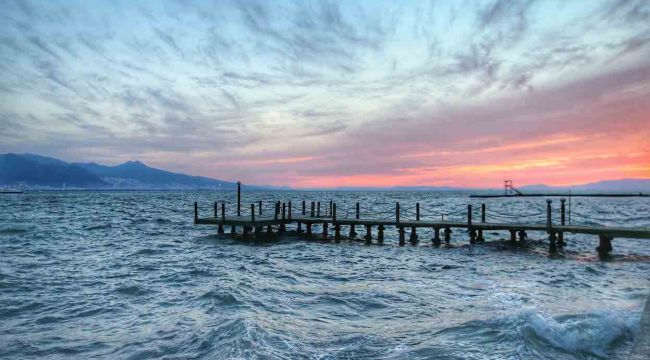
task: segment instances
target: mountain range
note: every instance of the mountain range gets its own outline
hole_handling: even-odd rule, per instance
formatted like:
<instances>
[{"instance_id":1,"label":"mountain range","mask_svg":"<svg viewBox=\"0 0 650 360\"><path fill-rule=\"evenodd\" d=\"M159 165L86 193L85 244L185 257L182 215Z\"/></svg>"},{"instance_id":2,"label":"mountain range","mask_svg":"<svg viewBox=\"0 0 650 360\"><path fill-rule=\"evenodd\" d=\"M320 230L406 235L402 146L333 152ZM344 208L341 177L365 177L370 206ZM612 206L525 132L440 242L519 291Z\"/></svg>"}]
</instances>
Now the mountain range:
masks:
<instances>
[{"instance_id":1,"label":"mountain range","mask_svg":"<svg viewBox=\"0 0 650 360\"><path fill-rule=\"evenodd\" d=\"M236 183L211 178L171 172L150 167L140 161L130 161L114 166L109 166L92 163L70 163L57 159L34 154L20 154L9 153L0 155L0 186L12 187L21 185L33 189L170 189L186 190L193 189L236 189ZM579 185L557 187L540 184L518 187L521 192L528 193L572 192L577 193L599 192L604 193L650 193L650 179L620 179L602 181ZM324 190L357 191L446 191L492 193L503 191L502 188L481 189L477 188L422 186L400 186L384 188L362 187L347 187L320 189ZM249 189L290 189L287 187L257 186L248 186Z\"/></svg>"},{"instance_id":2,"label":"mountain range","mask_svg":"<svg viewBox=\"0 0 650 360\"><path fill-rule=\"evenodd\" d=\"M10 186L23 185L29 188L49 188L58 189L62 188L91 189L236 189L236 183L206 177L194 176L170 172L150 167L139 161L130 161L114 166L107 166L94 163L70 163L53 158L32 154L17 154L9 153L0 155L0 185Z\"/></svg>"}]
</instances>

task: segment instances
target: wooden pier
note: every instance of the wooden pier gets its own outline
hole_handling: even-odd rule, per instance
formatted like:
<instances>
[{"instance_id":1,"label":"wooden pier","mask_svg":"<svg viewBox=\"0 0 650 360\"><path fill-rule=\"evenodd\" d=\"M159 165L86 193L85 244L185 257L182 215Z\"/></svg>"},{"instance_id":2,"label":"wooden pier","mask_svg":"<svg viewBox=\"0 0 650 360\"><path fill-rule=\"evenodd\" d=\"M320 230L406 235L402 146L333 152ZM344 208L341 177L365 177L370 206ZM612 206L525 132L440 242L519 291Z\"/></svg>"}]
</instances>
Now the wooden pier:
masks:
<instances>
[{"instance_id":1,"label":"wooden pier","mask_svg":"<svg viewBox=\"0 0 650 360\"><path fill-rule=\"evenodd\" d=\"M407 240L414 245L419 242L418 229L432 229L431 243L435 246L450 244L453 229L463 229L467 234L469 245L485 241L484 232L489 231L508 231L513 245L526 241L528 231L536 231L545 232L548 236L550 253L554 253L566 246L565 233L596 235L599 240L597 251L602 256L608 255L612 250L612 239L620 238L650 239L650 227L618 227L577 225L567 224L564 199L562 199L559 214L559 221L554 222L551 200L546 201L546 221L527 222L523 221L494 221L485 204L481 204L480 209L474 209L469 204L461 213L457 211L447 214L447 220L443 214L440 220L422 216L424 212L419 203L407 209L403 209L398 201L391 210L361 212L360 202L346 208L345 215L337 214L337 204L331 201L321 206L321 202L309 202L303 201L296 206L290 202L278 202L267 204L267 213L263 212L263 205L261 201L243 210L239 201L236 211L227 211L225 202L215 203L212 217L199 217L198 203L194 203L194 224L218 226L218 233L225 233L224 228L230 227L230 233L237 234L237 227L241 229L242 236L254 239L267 238L275 233L286 233L288 225L295 228L295 233L305 237L326 239L331 237L338 242L344 237L344 227L348 228L347 237L355 239L358 230L363 230L366 243L370 244L373 240L373 229L376 229L375 241L382 244L385 239L384 233L388 227L397 229L399 245L405 245ZM320 226L321 234L316 234L313 230L314 225ZM455 215L462 218L450 220L448 215ZM523 214L516 219L524 219L527 215ZM268 204L272 207L269 213Z\"/></svg>"}]
</instances>

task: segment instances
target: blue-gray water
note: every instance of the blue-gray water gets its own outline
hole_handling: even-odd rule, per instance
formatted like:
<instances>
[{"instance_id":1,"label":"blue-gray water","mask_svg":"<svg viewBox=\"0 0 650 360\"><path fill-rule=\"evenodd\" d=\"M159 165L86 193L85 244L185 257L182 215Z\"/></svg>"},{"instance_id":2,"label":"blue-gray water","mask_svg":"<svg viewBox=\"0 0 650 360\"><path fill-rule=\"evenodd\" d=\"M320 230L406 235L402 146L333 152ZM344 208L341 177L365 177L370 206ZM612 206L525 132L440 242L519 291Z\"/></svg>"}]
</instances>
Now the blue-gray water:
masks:
<instances>
[{"instance_id":1,"label":"blue-gray water","mask_svg":"<svg viewBox=\"0 0 650 360\"><path fill-rule=\"evenodd\" d=\"M217 235L214 227L192 225L194 200L201 204L201 216L211 216L213 200L235 200L234 192L47 192L0 196L0 358L181 358L430 359L560 359L625 358L639 324L641 309L650 290L650 240L614 239L614 259L603 263L595 255L596 237L567 235L568 248L559 257L548 257L544 233L530 233L530 247L514 250L497 241L508 234L486 233L487 243L468 248L467 234L457 230L452 237L453 248L432 248L428 231L421 232L419 246L398 247L394 231L389 229L384 245L365 246L362 241L310 241L289 237L260 245ZM422 215L438 217L440 213L462 213L470 200L466 195L423 193L398 193L246 192L243 201L292 199L295 207L299 200L336 200L339 216L351 210L344 205L359 201L390 212L393 201L400 201L407 214L417 200L422 203ZM632 226L650 226L650 201L642 198L573 198L571 221ZM544 198L486 199L489 217L521 213L544 220ZM471 201L477 209L482 200Z\"/></svg>"}]
</instances>

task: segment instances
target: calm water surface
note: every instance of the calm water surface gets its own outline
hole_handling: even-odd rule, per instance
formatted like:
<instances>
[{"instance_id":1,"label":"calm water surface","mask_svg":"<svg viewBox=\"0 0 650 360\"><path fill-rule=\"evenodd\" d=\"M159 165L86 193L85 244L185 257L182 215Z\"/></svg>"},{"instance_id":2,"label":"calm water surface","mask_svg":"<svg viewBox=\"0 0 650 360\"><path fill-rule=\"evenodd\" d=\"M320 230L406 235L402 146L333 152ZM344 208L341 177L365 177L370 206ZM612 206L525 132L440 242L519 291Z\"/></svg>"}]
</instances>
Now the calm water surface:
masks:
<instances>
[{"instance_id":1,"label":"calm water surface","mask_svg":"<svg viewBox=\"0 0 650 360\"><path fill-rule=\"evenodd\" d=\"M549 257L543 233L530 233L529 246L512 250L503 239L507 233L486 233L487 243L468 247L467 234L459 230L453 233L451 249L431 247L431 232L421 231L419 245L398 247L395 231L388 229L384 245L364 245L363 241L344 240L339 244L321 240L302 240L290 235L275 241L255 244L216 234L215 227L192 225L193 201L200 202L202 215L211 215L213 200L235 200L234 192L47 192L0 196L0 358L107 358L144 359L148 358L327 359L624 359L637 330L643 304L650 291L650 244L647 240L615 239L613 260L600 262L594 250L598 240L592 236L567 235L568 248L557 257ZM470 200L464 194L353 192L248 192L243 195L245 205L258 200L277 200L337 201L339 214L352 213L348 205L360 200L366 206L390 216L394 201L400 201L408 217L415 202L421 202L423 217L462 217ZM650 203L649 199L573 198L571 222L609 225L650 226ZM512 214L525 214L518 220L544 221L544 198L487 199L488 220L513 219ZM482 200L470 201L478 209ZM554 215L559 201L554 199Z\"/></svg>"}]
</instances>

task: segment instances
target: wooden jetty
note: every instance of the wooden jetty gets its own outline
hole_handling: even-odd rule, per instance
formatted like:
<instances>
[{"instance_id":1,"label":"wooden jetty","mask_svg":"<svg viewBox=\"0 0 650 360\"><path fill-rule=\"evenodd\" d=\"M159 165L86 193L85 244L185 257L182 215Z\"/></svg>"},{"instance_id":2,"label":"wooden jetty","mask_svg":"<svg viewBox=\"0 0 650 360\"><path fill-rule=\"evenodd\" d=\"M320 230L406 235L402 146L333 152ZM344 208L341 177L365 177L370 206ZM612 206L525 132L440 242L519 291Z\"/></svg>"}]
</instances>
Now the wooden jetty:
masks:
<instances>
[{"instance_id":1,"label":"wooden jetty","mask_svg":"<svg viewBox=\"0 0 650 360\"><path fill-rule=\"evenodd\" d=\"M293 206L292 202L275 202L270 213L264 213L261 200L256 204L251 204L247 211L242 210L239 190L236 213L227 213L225 202L215 203L212 217L199 217L198 203L194 203L194 224L218 226L218 233L224 233L224 227L230 227L230 232L235 234L238 226L242 231L242 236L259 239L272 235L275 227L277 233L285 233L288 225L295 226L296 233L312 239L318 236L312 231L313 225L318 224L322 231L320 238L328 238L332 227L335 242L341 241L344 226L349 228L348 237L356 237L358 227L365 230L365 241L369 244L373 241L373 228L376 228L376 241L383 244L385 228L392 227L398 231L399 245L405 245L407 229L409 233L409 241L414 244L419 241L418 229L433 229L432 245L439 246L444 242L450 244L452 229L462 229L467 231L470 244L484 242L484 231L509 231L512 244L526 241L528 231L541 231L548 234L550 253L555 253L566 245L564 234L568 233L597 235L599 239L597 250L604 257L612 251L612 239L620 238L650 239L650 228L574 225L566 223L565 199L561 199L559 222L553 223L551 200L546 201L546 222L525 222L521 221L497 222L489 220L486 204L481 204L480 211L468 204L461 220L445 220L443 215L440 220L422 217L423 210L418 202L413 208L401 209L400 203L396 202L390 212L375 212L367 216L362 216L361 205L357 202L353 208L354 214L341 216L337 212L337 204L331 201L321 212L321 203L302 201L299 207Z\"/></svg>"}]
</instances>

